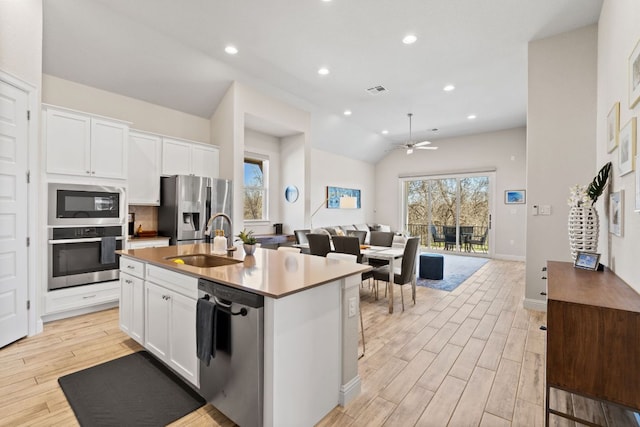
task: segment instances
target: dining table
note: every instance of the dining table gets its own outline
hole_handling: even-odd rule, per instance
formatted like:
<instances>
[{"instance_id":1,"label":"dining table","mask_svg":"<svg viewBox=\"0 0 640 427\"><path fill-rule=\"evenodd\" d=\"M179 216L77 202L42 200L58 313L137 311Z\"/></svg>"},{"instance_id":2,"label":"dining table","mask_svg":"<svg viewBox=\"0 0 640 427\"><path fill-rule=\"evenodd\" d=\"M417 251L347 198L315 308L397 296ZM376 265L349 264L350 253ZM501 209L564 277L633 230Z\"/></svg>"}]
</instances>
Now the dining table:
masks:
<instances>
[{"instance_id":1,"label":"dining table","mask_svg":"<svg viewBox=\"0 0 640 427\"><path fill-rule=\"evenodd\" d=\"M397 261L403 257L404 251L404 247L389 247L381 246L361 245L360 253L370 259L374 259L385 260L389 262L389 283L394 284L394 273ZM389 313L393 314L393 286L389 286ZM308 253L309 247L309 243L304 243L300 244L294 244L293 246L301 249L302 253ZM413 291L415 294L415 283L413 283Z\"/></svg>"}]
</instances>

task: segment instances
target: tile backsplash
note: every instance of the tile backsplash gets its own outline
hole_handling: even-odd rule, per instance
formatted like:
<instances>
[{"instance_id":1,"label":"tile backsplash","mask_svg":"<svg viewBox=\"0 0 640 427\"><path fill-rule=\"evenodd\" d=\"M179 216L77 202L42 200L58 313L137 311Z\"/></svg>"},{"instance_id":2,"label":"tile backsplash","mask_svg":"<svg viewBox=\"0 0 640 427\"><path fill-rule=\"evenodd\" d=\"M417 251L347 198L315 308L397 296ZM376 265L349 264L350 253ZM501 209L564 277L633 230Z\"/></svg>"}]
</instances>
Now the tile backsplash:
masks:
<instances>
[{"instance_id":1,"label":"tile backsplash","mask_svg":"<svg viewBox=\"0 0 640 427\"><path fill-rule=\"evenodd\" d=\"M135 219L134 232L141 224L143 230L152 231L157 230L158 226L158 207L154 206L145 206L129 205L129 213L135 213Z\"/></svg>"}]
</instances>

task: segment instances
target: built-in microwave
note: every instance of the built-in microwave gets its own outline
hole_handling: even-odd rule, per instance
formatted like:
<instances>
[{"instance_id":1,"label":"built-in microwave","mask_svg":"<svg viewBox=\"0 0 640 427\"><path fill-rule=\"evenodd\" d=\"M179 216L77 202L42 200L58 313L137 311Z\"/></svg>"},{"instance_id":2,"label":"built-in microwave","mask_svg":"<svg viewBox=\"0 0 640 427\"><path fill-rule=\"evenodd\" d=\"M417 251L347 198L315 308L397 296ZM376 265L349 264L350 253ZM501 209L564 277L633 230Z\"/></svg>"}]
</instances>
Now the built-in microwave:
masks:
<instances>
[{"instance_id":1,"label":"built-in microwave","mask_svg":"<svg viewBox=\"0 0 640 427\"><path fill-rule=\"evenodd\" d=\"M48 222L50 226L77 225L81 226L92 225L113 225L124 224L124 192L122 188L102 186L68 184L60 183L49 183L48 194Z\"/></svg>"}]
</instances>

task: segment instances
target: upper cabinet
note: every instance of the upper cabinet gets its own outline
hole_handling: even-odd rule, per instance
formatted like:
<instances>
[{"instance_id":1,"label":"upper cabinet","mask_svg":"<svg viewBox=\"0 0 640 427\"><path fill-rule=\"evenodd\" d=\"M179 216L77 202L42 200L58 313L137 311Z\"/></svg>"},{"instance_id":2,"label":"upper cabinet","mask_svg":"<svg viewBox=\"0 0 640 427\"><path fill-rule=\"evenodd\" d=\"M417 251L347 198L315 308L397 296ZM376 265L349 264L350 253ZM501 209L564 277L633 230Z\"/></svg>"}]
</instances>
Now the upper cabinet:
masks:
<instances>
[{"instance_id":1,"label":"upper cabinet","mask_svg":"<svg viewBox=\"0 0 640 427\"><path fill-rule=\"evenodd\" d=\"M108 119L57 108L46 106L42 114L45 119L43 132L47 156L46 163L46 169L48 173L52 173L106 178L127 179L127 152L129 127L126 122Z\"/></svg>"},{"instance_id":2,"label":"upper cabinet","mask_svg":"<svg viewBox=\"0 0 640 427\"><path fill-rule=\"evenodd\" d=\"M173 175L192 175L217 178L219 173L219 152L217 147L208 144L204 144L168 138L164 137L162 144L162 175L168 176Z\"/></svg>"},{"instance_id":3,"label":"upper cabinet","mask_svg":"<svg viewBox=\"0 0 640 427\"><path fill-rule=\"evenodd\" d=\"M159 206L160 202L160 179L162 140L161 136L135 131L130 131L129 136L128 178L129 197L128 198L129 204L138 205L150 205Z\"/></svg>"}]
</instances>

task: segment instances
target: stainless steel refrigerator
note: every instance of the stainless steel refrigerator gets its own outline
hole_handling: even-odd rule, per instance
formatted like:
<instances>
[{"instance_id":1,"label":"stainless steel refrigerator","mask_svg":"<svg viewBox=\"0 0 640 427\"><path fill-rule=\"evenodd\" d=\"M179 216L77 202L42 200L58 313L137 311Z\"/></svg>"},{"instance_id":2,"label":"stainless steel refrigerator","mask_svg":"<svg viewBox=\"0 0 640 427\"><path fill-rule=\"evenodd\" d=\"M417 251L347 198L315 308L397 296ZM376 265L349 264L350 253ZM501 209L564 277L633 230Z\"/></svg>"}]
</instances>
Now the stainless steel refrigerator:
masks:
<instances>
[{"instance_id":1,"label":"stainless steel refrigerator","mask_svg":"<svg viewBox=\"0 0 640 427\"><path fill-rule=\"evenodd\" d=\"M183 244L202 243L209 238L204 234L207 222L211 215L221 211L231 217L232 202L232 182L227 180L215 179L204 177L178 175L174 176L161 178L161 204L158 210L158 234L170 237L170 245ZM225 232L225 236L232 235L233 231L227 222L222 223L222 217L212 224L212 228L222 228Z\"/></svg>"}]
</instances>

